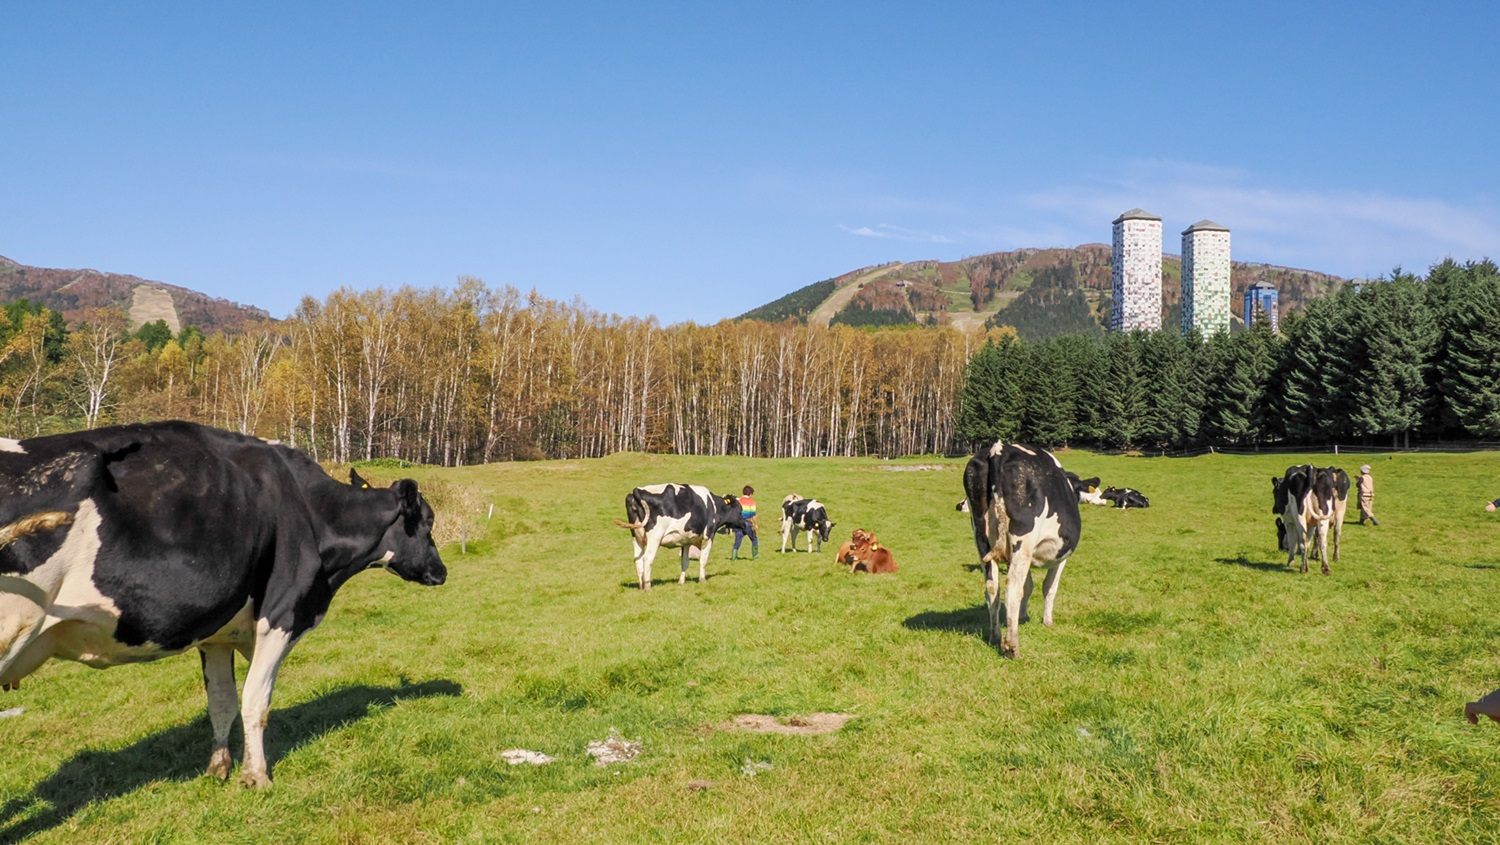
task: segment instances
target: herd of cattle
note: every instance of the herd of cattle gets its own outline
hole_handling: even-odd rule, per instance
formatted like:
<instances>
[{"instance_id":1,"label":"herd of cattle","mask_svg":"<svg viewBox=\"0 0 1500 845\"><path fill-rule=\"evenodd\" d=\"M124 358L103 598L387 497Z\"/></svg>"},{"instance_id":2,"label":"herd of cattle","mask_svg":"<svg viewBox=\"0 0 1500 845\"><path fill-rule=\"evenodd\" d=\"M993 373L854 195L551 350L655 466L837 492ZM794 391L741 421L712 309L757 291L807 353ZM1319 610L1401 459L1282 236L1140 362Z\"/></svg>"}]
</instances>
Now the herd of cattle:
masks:
<instances>
[{"instance_id":1,"label":"herd of cattle","mask_svg":"<svg viewBox=\"0 0 1500 845\"><path fill-rule=\"evenodd\" d=\"M237 711L244 723L245 744L241 781L251 787L271 782L262 740L278 668L296 642L321 621L339 587L358 572L379 567L417 584L440 585L447 573L432 539L433 511L411 479L377 490L352 471L349 485L335 480L307 455L284 445L189 423L166 421L24 440L0 439L0 684L10 690L52 656L100 667L150 660L196 647L200 653L213 737L208 773L227 779L232 763L227 741ZM1146 508L1147 498L1129 487L1098 490L1099 481L1067 473L1051 452L1021 444L997 442L977 450L963 471L964 500L984 578L990 637L1008 657L1019 654L1018 630L1031 596L1033 568L1045 570L1043 624L1050 626L1062 573L1081 537L1080 502ZM652 562L661 548L680 548L682 584L695 549L703 582L714 536L746 525L739 499L697 485L655 484L632 489L624 501L640 590L650 590ZM1312 545L1327 574L1326 538L1332 526L1336 561L1350 478L1340 469L1295 466L1273 482L1279 546L1292 558ZM828 541L834 526L823 503L791 494L781 504L782 551L805 532L808 552ZM871 532L857 528L835 557L853 572L894 573L896 560ZM241 697L235 686L233 652L250 661Z\"/></svg>"}]
</instances>

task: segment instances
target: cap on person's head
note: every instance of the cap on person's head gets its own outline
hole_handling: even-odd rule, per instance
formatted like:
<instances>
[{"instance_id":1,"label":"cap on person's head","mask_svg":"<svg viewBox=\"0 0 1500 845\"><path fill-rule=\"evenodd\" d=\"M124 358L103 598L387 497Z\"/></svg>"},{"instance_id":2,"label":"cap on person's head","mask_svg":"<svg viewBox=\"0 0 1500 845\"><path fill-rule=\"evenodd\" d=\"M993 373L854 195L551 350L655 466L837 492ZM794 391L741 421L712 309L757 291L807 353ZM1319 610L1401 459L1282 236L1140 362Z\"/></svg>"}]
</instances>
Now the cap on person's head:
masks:
<instances>
[{"instance_id":1,"label":"cap on person's head","mask_svg":"<svg viewBox=\"0 0 1500 845\"><path fill-rule=\"evenodd\" d=\"M747 484L743 489L743 495L750 496L748 495L753 495L753 488Z\"/></svg>"},{"instance_id":2,"label":"cap on person's head","mask_svg":"<svg viewBox=\"0 0 1500 845\"><path fill-rule=\"evenodd\" d=\"M1372 471L1370 465L1366 464L1361 466L1360 470L1362 474L1368 474Z\"/></svg>"}]
</instances>

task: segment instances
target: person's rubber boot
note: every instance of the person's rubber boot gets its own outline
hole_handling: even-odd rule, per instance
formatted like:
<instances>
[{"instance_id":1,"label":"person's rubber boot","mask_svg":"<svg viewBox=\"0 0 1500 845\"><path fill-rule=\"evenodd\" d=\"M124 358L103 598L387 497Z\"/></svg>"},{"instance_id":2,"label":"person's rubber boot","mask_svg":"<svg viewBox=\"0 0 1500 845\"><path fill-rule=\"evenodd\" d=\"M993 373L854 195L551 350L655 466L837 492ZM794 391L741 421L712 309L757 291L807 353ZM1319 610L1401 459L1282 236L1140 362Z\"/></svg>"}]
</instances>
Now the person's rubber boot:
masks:
<instances>
[{"instance_id":1,"label":"person's rubber boot","mask_svg":"<svg viewBox=\"0 0 1500 845\"><path fill-rule=\"evenodd\" d=\"M1380 525L1379 519L1372 516L1371 519L1373 525L1377 527Z\"/></svg>"},{"instance_id":2,"label":"person's rubber boot","mask_svg":"<svg viewBox=\"0 0 1500 845\"><path fill-rule=\"evenodd\" d=\"M752 554L751 559L753 560L758 559L758 546L752 548Z\"/></svg>"},{"instance_id":3,"label":"person's rubber boot","mask_svg":"<svg viewBox=\"0 0 1500 845\"><path fill-rule=\"evenodd\" d=\"M729 556L729 560L737 560L738 558L737 550L732 549Z\"/></svg>"}]
</instances>

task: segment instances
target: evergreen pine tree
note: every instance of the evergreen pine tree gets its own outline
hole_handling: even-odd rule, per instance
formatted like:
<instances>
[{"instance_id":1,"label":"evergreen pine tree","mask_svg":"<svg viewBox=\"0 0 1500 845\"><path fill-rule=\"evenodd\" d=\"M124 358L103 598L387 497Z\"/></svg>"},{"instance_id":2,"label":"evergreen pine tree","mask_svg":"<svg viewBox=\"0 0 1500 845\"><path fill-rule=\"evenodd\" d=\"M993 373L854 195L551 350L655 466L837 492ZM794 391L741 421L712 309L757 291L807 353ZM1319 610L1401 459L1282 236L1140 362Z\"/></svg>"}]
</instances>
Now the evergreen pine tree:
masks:
<instances>
[{"instance_id":1,"label":"evergreen pine tree","mask_svg":"<svg viewBox=\"0 0 1500 845\"><path fill-rule=\"evenodd\" d=\"M1026 409L1022 435L1024 439L1049 447L1065 444L1073 437L1076 392L1075 371L1068 360L1065 347L1061 341L1054 339L1028 345L1029 359L1025 374L1025 397Z\"/></svg>"},{"instance_id":2,"label":"evergreen pine tree","mask_svg":"<svg viewBox=\"0 0 1500 845\"><path fill-rule=\"evenodd\" d=\"M1146 386L1141 373L1142 332L1114 333L1108 336L1105 345L1106 362L1102 409L1102 438L1105 444L1115 448L1127 448L1138 443L1146 406L1145 394Z\"/></svg>"},{"instance_id":3,"label":"evergreen pine tree","mask_svg":"<svg viewBox=\"0 0 1500 845\"><path fill-rule=\"evenodd\" d=\"M1500 270L1491 262L1487 261L1465 267L1466 277L1461 290L1462 304L1455 302L1446 317L1445 354L1441 362L1440 382L1445 406L1459 425L1470 435L1489 438L1500 437L1500 376L1495 369L1500 359Z\"/></svg>"},{"instance_id":4,"label":"evergreen pine tree","mask_svg":"<svg viewBox=\"0 0 1500 845\"><path fill-rule=\"evenodd\" d=\"M1400 436L1420 428L1431 400L1428 382L1432 350L1437 338L1437 327L1420 286L1414 278L1398 269L1391 280L1367 285L1359 293L1356 326L1362 337L1365 356L1364 368L1353 381L1350 420L1356 433L1373 436L1390 435L1394 445Z\"/></svg>"},{"instance_id":5,"label":"evergreen pine tree","mask_svg":"<svg viewBox=\"0 0 1500 845\"><path fill-rule=\"evenodd\" d=\"M1018 378L1019 368L1015 359L1019 353L1019 343L1013 338L1007 337L1000 344L990 340L972 356L966 368L964 384L961 390L958 429L960 436L971 442L996 439L1014 439L1019 429L1021 410L1021 391Z\"/></svg>"}]
</instances>

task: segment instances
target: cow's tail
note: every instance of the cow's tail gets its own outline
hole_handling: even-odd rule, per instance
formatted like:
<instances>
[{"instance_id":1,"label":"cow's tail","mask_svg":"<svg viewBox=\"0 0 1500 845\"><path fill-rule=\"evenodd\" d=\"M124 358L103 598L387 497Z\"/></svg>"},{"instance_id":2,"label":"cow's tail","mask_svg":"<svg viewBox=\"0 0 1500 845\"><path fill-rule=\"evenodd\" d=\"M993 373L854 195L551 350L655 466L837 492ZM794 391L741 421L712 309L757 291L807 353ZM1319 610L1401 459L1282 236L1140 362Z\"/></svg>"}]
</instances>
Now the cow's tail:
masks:
<instances>
[{"instance_id":1,"label":"cow's tail","mask_svg":"<svg viewBox=\"0 0 1500 845\"><path fill-rule=\"evenodd\" d=\"M73 522L73 514L61 511L46 511L33 514L13 522L0 529L0 550L4 549L12 543L25 537L50 532ZM5 571L4 561L0 559L0 572Z\"/></svg>"},{"instance_id":2,"label":"cow's tail","mask_svg":"<svg viewBox=\"0 0 1500 845\"><path fill-rule=\"evenodd\" d=\"M633 491L627 495L625 500L626 512L626 520L614 520L617 526L630 530L638 543L645 545L645 528L647 521L647 505L636 492Z\"/></svg>"},{"instance_id":3,"label":"cow's tail","mask_svg":"<svg viewBox=\"0 0 1500 845\"><path fill-rule=\"evenodd\" d=\"M994 560L994 553L985 528L985 521L995 489L991 479L990 461L999 459L991 456L987 445L979 449L966 465L963 480L977 551L983 564L991 564Z\"/></svg>"}]
</instances>

